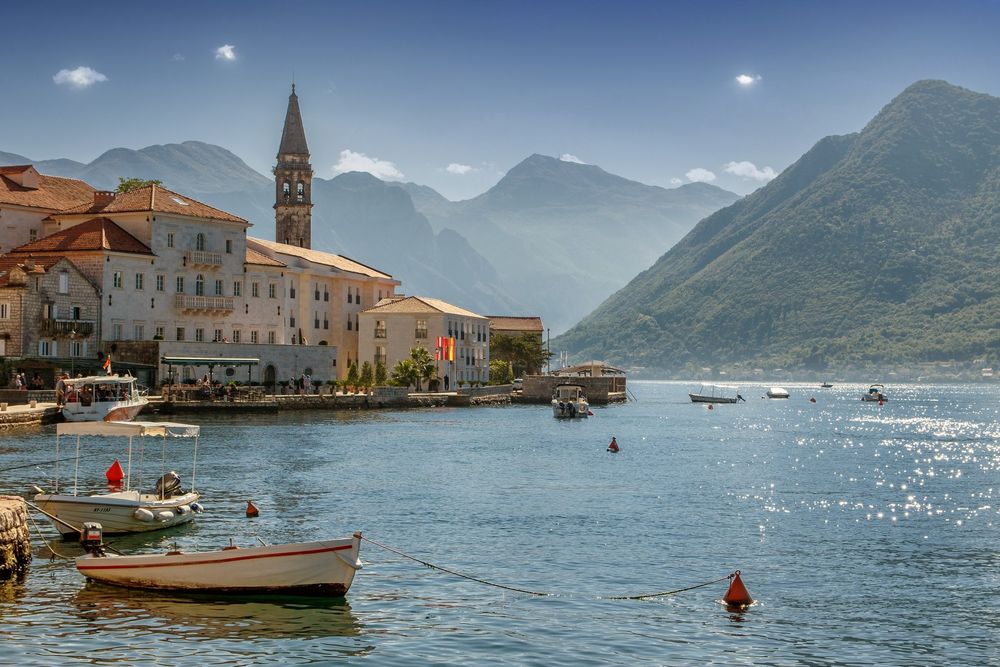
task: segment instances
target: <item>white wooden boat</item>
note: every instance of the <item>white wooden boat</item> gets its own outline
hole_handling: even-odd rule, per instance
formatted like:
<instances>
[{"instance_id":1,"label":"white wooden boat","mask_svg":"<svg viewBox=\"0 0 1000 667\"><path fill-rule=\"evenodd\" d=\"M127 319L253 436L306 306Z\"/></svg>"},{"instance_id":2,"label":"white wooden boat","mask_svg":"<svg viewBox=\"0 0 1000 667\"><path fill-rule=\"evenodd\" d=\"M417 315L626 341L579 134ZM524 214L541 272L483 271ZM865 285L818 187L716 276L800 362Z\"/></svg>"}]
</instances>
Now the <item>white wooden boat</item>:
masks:
<instances>
[{"instance_id":1,"label":"white wooden boat","mask_svg":"<svg viewBox=\"0 0 1000 667\"><path fill-rule=\"evenodd\" d=\"M66 421L132 421L149 402L145 391L138 388L136 379L130 375L121 376L117 375L91 376L65 380L64 401L62 415Z\"/></svg>"},{"instance_id":2,"label":"white wooden boat","mask_svg":"<svg viewBox=\"0 0 1000 667\"><path fill-rule=\"evenodd\" d=\"M559 418L586 418L590 413L589 404L584 394L584 389L581 385L564 383L556 385L551 403L554 417Z\"/></svg>"},{"instance_id":3,"label":"white wooden boat","mask_svg":"<svg viewBox=\"0 0 1000 667\"><path fill-rule=\"evenodd\" d=\"M697 403L718 403L735 404L739 400L745 400L738 392L736 387L724 385L703 384L697 393L689 393L690 401Z\"/></svg>"},{"instance_id":4,"label":"white wooden boat","mask_svg":"<svg viewBox=\"0 0 1000 667\"><path fill-rule=\"evenodd\" d=\"M880 384L871 384L866 393L862 395L861 400L867 402L882 402L889 401L885 393L884 385Z\"/></svg>"},{"instance_id":5,"label":"white wooden boat","mask_svg":"<svg viewBox=\"0 0 1000 667\"><path fill-rule=\"evenodd\" d=\"M125 587L171 591L231 594L274 594L336 597L346 595L356 573L362 566L359 556L361 533L356 531L351 538L241 548L231 545L221 550L189 553L178 551L156 554L127 556L106 553L100 545L100 535L93 536L94 526L100 531L100 524L88 524L82 545L89 552L75 559L77 570L91 580Z\"/></svg>"},{"instance_id":6,"label":"white wooden boat","mask_svg":"<svg viewBox=\"0 0 1000 667\"><path fill-rule=\"evenodd\" d=\"M69 422L57 424L54 489L51 493L39 490L33 502L47 514L64 537L76 537L83 523L99 519L107 534L123 534L156 530L188 522L203 509L194 486L200 426L161 422L102 422ZM90 436L103 439L115 437L128 439L125 473L119 488L90 494L80 491L81 438ZM166 465L167 438L192 438L194 443L191 459L190 489L184 492L179 476ZM158 466L161 474L158 479L143 480L142 465L133 466L133 459L137 457L141 463L146 456L144 439L151 436L161 437L160 452L149 456ZM75 455L69 462L72 466L72 485L60 486L60 458L66 455L61 449L61 438L76 435ZM93 448L88 446L88 460L95 460L90 453ZM83 473L95 473L104 478L103 472L87 471ZM136 448L132 441L140 437L140 443ZM109 451L109 461L114 455Z\"/></svg>"},{"instance_id":7,"label":"white wooden boat","mask_svg":"<svg viewBox=\"0 0 1000 667\"><path fill-rule=\"evenodd\" d=\"M766 393L768 398L777 399L789 399L789 393L786 389L779 387L770 387Z\"/></svg>"}]
</instances>

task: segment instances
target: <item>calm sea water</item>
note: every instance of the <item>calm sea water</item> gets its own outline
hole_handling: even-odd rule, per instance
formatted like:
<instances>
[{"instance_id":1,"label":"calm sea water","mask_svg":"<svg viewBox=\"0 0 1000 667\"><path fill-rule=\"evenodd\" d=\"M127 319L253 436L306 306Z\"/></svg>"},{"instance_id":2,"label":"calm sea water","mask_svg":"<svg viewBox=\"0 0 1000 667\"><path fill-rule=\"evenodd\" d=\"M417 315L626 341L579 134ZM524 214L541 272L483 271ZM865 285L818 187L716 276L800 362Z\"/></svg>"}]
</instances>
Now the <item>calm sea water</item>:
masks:
<instances>
[{"instance_id":1,"label":"calm sea water","mask_svg":"<svg viewBox=\"0 0 1000 667\"><path fill-rule=\"evenodd\" d=\"M507 592L427 569L368 543L361 547L365 564L345 601L325 604L296 601L224 601L142 593L86 584L68 561L37 557L26 580L0 587L0 663L21 665L86 664L183 665L309 664L555 664L968 665L1000 662L1000 388L976 385L888 386L891 400L884 406L860 402L861 386L789 386L790 400L762 400L765 387L741 387L747 403L707 409L686 400L691 384L632 382L636 403L595 408L593 418L574 422L555 421L546 406L198 418L203 427L197 480L208 510L191 525L160 534L116 540L116 547L137 552L217 548L228 543L281 542L344 536L355 530L423 559L504 584L558 594L547 598ZM719 605L726 583L652 600L614 601L601 598L675 589L723 577L737 567L758 604L740 614ZM0 468L50 459L54 440L52 427L0 438ZM25 493L31 483L48 484L51 466L0 472L0 493ZM111 446L92 462L95 481L117 453ZM243 516L249 498L262 510L257 520ZM613 435L622 447L617 456L604 450ZM59 543L60 554L79 554L74 543ZM190 470L177 467L187 484Z\"/></svg>"}]
</instances>

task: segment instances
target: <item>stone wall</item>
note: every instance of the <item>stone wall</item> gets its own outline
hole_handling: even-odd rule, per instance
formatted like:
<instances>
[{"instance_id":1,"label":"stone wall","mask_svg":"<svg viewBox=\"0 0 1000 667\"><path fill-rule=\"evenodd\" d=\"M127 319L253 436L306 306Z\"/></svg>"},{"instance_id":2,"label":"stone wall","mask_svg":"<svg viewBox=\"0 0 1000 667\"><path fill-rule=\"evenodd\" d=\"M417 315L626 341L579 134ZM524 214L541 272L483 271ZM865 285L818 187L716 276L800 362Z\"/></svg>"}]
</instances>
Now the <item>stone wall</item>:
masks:
<instances>
[{"instance_id":1,"label":"stone wall","mask_svg":"<svg viewBox=\"0 0 1000 667\"><path fill-rule=\"evenodd\" d=\"M621 376L593 377L570 377L539 375L537 376L526 376L523 380L523 388L521 400L525 402L547 403L551 401L556 384L576 384L582 386L589 403L596 405L625 400L625 378Z\"/></svg>"},{"instance_id":2,"label":"stone wall","mask_svg":"<svg viewBox=\"0 0 1000 667\"><path fill-rule=\"evenodd\" d=\"M0 580L6 580L25 572L31 560L31 553L28 526L27 508L24 500L16 496L0 496Z\"/></svg>"}]
</instances>

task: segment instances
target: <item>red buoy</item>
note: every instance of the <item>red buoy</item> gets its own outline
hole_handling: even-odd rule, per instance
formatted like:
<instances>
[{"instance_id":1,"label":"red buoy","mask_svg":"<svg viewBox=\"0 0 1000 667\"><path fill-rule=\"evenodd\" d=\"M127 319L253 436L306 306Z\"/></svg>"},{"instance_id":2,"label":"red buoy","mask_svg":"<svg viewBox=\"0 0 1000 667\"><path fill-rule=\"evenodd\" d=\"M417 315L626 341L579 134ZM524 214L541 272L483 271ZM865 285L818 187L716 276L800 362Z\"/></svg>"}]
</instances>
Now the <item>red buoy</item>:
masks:
<instances>
[{"instance_id":1,"label":"red buoy","mask_svg":"<svg viewBox=\"0 0 1000 667\"><path fill-rule=\"evenodd\" d=\"M615 437L613 437L607 449L607 451L614 453L618 453L620 450Z\"/></svg>"},{"instance_id":2,"label":"red buoy","mask_svg":"<svg viewBox=\"0 0 1000 667\"><path fill-rule=\"evenodd\" d=\"M723 600L727 606L732 607L745 608L752 604L754 601L742 581L740 575L740 571L736 570L731 576L732 580L726 593L723 597Z\"/></svg>"},{"instance_id":3,"label":"red buoy","mask_svg":"<svg viewBox=\"0 0 1000 667\"><path fill-rule=\"evenodd\" d=\"M248 518L259 517L259 511L257 507L253 504L252 500L248 500L246 511L246 515Z\"/></svg>"},{"instance_id":4,"label":"red buoy","mask_svg":"<svg viewBox=\"0 0 1000 667\"><path fill-rule=\"evenodd\" d=\"M124 477L124 471L118 459L116 458L113 463L106 472L107 481L111 484L117 485L120 484Z\"/></svg>"}]
</instances>

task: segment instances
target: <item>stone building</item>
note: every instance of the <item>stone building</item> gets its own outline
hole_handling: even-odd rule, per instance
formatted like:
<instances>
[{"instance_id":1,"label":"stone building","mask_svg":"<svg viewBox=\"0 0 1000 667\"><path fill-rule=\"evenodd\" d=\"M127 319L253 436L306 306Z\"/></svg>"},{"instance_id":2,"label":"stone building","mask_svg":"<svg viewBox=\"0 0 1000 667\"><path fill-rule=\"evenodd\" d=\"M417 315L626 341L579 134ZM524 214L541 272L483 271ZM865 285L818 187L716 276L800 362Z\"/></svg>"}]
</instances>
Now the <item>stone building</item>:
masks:
<instances>
[{"instance_id":1,"label":"stone building","mask_svg":"<svg viewBox=\"0 0 1000 667\"><path fill-rule=\"evenodd\" d=\"M448 379L447 386L453 390L459 382L487 382L489 378L489 320L485 317L437 299L412 296L384 299L359 314L359 358L361 363L368 361L372 363L383 362L389 371L401 360L409 358L412 347L424 347L434 359L439 337L454 338L454 359L437 360L439 378Z\"/></svg>"},{"instance_id":2,"label":"stone building","mask_svg":"<svg viewBox=\"0 0 1000 667\"><path fill-rule=\"evenodd\" d=\"M275 210L276 228L275 240L279 243L311 249L311 183L313 173L294 84L292 84L276 165L274 169L276 192Z\"/></svg>"},{"instance_id":3,"label":"stone building","mask_svg":"<svg viewBox=\"0 0 1000 667\"><path fill-rule=\"evenodd\" d=\"M503 316L489 315L491 339L493 342L493 334L501 334L513 337L517 337L525 335L533 337L539 344L545 342L543 336L545 332L541 318L536 316ZM541 366L525 369L525 374L537 374L541 372Z\"/></svg>"},{"instance_id":4,"label":"stone building","mask_svg":"<svg viewBox=\"0 0 1000 667\"><path fill-rule=\"evenodd\" d=\"M0 255L18 246L34 241L43 236L43 220L53 213L90 201L95 188L83 181L40 174L32 165L0 166Z\"/></svg>"}]
</instances>

